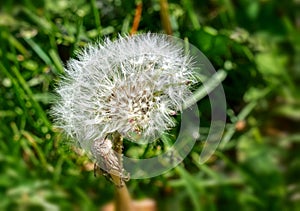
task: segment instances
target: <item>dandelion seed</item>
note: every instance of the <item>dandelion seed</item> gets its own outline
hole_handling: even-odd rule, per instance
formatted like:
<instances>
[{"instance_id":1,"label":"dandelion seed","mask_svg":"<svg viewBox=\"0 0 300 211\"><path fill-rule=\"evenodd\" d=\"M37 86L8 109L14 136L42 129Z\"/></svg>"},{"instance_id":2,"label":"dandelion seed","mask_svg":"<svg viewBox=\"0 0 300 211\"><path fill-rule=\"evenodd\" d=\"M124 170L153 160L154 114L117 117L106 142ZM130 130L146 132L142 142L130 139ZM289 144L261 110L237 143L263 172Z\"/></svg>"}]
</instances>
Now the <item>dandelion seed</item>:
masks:
<instances>
[{"instance_id":1,"label":"dandelion seed","mask_svg":"<svg viewBox=\"0 0 300 211\"><path fill-rule=\"evenodd\" d=\"M120 37L114 42L107 40L102 44L90 45L80 52L77 59L70 60L67 66L65 75L57 88L57 92L60 98L57 104L51 109L57 126L61 128L72 138L78 141L83 149L91 153L96 161L98 155L106 159L111 168L118 168L118 164L111 152L111 141L104 138L108 135L117 132L126 138L137 142L150 141L158 137L162 132L176 126L173 117L177 111L181 111L183 104L191 94L189 87L196 82L195 72L192 63L192 58L184 53L184 49L171 41L169 36L149 33L130 37Z\"/></svg>"}]
</instances>

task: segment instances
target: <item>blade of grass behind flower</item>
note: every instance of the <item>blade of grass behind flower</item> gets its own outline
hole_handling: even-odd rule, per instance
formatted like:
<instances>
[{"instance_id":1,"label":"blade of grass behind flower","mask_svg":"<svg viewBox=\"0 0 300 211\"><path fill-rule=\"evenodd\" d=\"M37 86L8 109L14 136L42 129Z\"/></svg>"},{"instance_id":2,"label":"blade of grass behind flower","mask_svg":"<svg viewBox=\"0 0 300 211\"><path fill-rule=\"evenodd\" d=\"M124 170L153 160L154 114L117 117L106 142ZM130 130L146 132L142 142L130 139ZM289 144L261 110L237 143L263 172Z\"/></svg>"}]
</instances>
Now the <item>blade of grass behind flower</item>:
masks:
<instances>
[{"instance_id":1,"label":"blade of grass behind flower","mask_svg":"<svg viewBox=\"0 0 300 211\"><path fill-rule=\"evenodd\" d=\"M14 74L16 77L18 81L21 86L25 91L31 102L33 106L37 112L39 116L46 126L51 127L51 124L48 119L44 111L39 104L35 99L33 93L28 85L20 73L18 69L14 66L11 69Z\"/></svg>"},{"instance_id":2,"label":"blade of grass behind flower","mask_svg":"<svg viewBox=\"0 0 300 211\"><path fill-rule=\"evenodd\" d=\"M32 146L36 153L41 163L45 168L49 169L49 166L44 155L43 151L37 142L42 142L44 141L40 139L36 136L35 136L29 132L25 131L21 131L21 133L29 142L31 146Z\"/></svg>"},{"instance_id":3,"label":"blade of grass behind flower","mask_svg":"<svg viewBox=\"0 0 300 211\"><path fill-rule=\"evenodd\" d=\"M221 148L219 149L224 149L234 134L236 130L235 124L239 121L245 120L247 117L255 108L259 102L257 101L260 99L262 99L268 94L272 91L272 88L268 87L266 89L262 90L260 95L257 100L251 102L247 104L237 116L235 119L235 121L230 125L228 125L228 127L222 140L219 147Z\"/></svg>"},{"instance_id":4,"label":"blade of grass behind flower","mask_svg":"<svg viewBox=\"0 0 300 211\"><path fill-rule=\"evenodd\" d=\"M47 21L44 17L40 16L37 15L32 12L32 11L25 7L22 7L22 11L40 28L38 29L42 29L47 35L50 31L50 34L53 30L52 31L52 26L51 22Z\"/></svg>"},{"instance_id":5,"label":"blade of grass behind flower","mask_svg":"<svg viewBox=\"0 0 300 211\"><path fill-rule=\"evenodd\" d=\"M99 35L101 36L102 30L101 24L99 11L96 5L96 1L95 0L91 0L92 11L94 16L95 22L96 27Z\"/></svg>"},{"instance_id":6,"label":"blade of grass behind flower","mask_svg":"<svg viewBox=\"0 0 300 211\"><path fill-rule=\"evenodd\" d=\"M10 73L2 63L0 63L0 68L1 72L3 72L11 81L16 94L16 98L17 98L19 103L20 103L21 108L23 108L24 109L20 112L25 114L23 115L21 115L21 120L19 126L22 129L24 129L24 127L27 121L28 121L33 124L34 124L34 121L31 116L27 116L29 115L25 112L24 112L26 109L26 94L23 89L15 78Z\"/></svg>"},{"instance_id":7,"label":"blade of grass behind flower","mask_svg":"<svg viewBox=\"0 0 300 211\"><path fill-rule=\"evenodd\" d=\"M15 37L10 34L6 33L5 29L3 32L2 30L2 36L3 38L8 40L11 46L15 47L20 53L26 57L30 56L28 51Z\"/></svg>"},{"instance_id":8,"label":"blade of grass behind flower","mask_svg":"<svg viewBox=\"0 0 300 211\"><path fill-rule=\"evenodd\" d=\"M54 49L50 49L49 52L49 54L52 60L54 65L55 65L56 69L59 74L63 73L64 69L62 62L59 56L55 50Z\"/></svg>"},{"instance_id":9,"label":"blade of grass behind flower","mask_svg":"<svg viewBox=\"0 0 300 211\"><path fill-rule=\"evenodd\" d=\"M199 195L199 188L197 191L195 188L195 178L188 172L182 167L180 166L179 165L176 169L180 176L183 180L185 184L184 187L186 187L186 189L194 206L194 209L192 210L198 211L202 210L201 208Z\"/></svg>"},{"instance_id":10,"label":"blade of grass behind flower","mask_svg":"<svg viewBox=\"0 0 300 211\"><path fill-rule=\"evenodd\" d=\"M192 97L190 99L185 102L184 109L188 108L189 107L197 102L203 98L216 88L222 81L226 78L227 74L224 70L220 70L217 72L206 81L202 83L206 84L204 85L203 85L194 92Z\"/></svg>"},{"instance_id":11,"label":"blade of grass behind flower","mask_svg":"<svg viewBox=\"0 0 300 211\"><path fill-rule=\"evenodd\" d=\"M36 42L32 39L25 38L24 40L28 43L28 44L42 60L49 66L50 66L54 73L59 74L59 69L61 68L59 65L58 70L53 64L53 63L50 58Z\"/></svg>"},{"instance_id":12,"label":"blade of grass behind flower","mask_svg":"<svg viewBox=\"0 0 300 211\"><path fill-rule=\"evenodd\" d=\"M190 0L182 0L182 4L185 9L186 10L190 20L193 26L194 30L198 30L202 27L201 26L198 20L197 16L198 16L195 11L194 9L193 2Z\"/></svg>"}]
</instances>

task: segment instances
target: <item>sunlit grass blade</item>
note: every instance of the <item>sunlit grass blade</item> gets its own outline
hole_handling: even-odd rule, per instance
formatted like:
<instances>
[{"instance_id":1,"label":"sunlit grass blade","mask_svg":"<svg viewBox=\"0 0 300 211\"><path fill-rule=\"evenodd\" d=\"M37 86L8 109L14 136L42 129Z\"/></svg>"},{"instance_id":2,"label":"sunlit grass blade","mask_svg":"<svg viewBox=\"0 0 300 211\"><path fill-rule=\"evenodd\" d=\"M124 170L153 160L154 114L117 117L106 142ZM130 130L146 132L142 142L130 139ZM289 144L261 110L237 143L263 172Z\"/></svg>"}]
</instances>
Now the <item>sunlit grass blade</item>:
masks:
<instances>
[{"instance_id":1,"label":"sunlit grass blade","mask_svg":"<svg viewBox=\"0 0 300 211\"><path fill-rule=\"evenodd\" d=\"M57 61L57 65L59 69L57 69L48 55L34 40L29 38L30 39L26 38L24 39L28 44L42 60L49 66L50 66L53 71L57 74L59 74L59 71L60 73L62 68L58 61ZM54 56L54 53L50 54L53 56ZM56 58L54 59L58 60L58 58Z\"/></svg>"},{"instance_id":2,"label":"sunlit grass blade","mask_svg":"<svg viewBox=\"0 0 300 211\"><path fill-rule=\"evenodd\" d=\"M45 113L45 112L39 104L34 98L33 92L32 91L22 76L18 70L14 65L11 69L14 74L16 77L21 86L25 91L27 95L32 103L33 106L38 114L38 117L43 121L46 126L51 127L51 123L49 121ZM4 68L5 69L3 65L2 68Z\"/></svg>"},{"instance_id":3,"label":"sunlit grass blade","mask_svg":"<svg viewBox=\"0 0 300 211\"><path fill-rule=\"evenodd\" d=\"M184 108L188 108L189 107L195 103L199 101L206 96L218 86L220 85L222 81L226 78L227 73L223 70L220 70L213 75L207 81L203 82L204 84L194 92L192 97L188 100L185 103Z\"/></svg>"}]
</instances>

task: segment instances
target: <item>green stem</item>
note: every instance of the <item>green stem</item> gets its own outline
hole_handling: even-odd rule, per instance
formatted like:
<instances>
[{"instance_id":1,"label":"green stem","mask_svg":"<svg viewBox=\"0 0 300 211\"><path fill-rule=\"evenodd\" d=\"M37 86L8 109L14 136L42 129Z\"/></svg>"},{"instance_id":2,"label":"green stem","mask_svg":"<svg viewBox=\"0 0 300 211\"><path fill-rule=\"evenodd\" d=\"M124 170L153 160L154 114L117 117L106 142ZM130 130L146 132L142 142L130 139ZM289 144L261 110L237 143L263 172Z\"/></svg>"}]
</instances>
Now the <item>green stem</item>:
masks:
<instances>
[{"instance_id":1,"label":"green stem","mask_svg":"<svg viewBox=\"0 0 300 211\"><path fill-rule=\"evenodd\" d=\"M98 32L101 37L102 34L102 30L100 18L100 15L96 5L96 1L95 0L91 0L91 4L93 13L95 20L95 24Z\"/></svg>"},{"instance_id":2,"label":"green stem","mask_svg":"<svg viewBox=\"0 0 300 211\"><path fill-rule=\"evenodd\" d=\"M160 12L162 24L164 29L166 33L166 34L170 35L172 34L172 30L169 16L168 5L168 1L166 0L160 0Z\"/></svg>"}]
</instances>

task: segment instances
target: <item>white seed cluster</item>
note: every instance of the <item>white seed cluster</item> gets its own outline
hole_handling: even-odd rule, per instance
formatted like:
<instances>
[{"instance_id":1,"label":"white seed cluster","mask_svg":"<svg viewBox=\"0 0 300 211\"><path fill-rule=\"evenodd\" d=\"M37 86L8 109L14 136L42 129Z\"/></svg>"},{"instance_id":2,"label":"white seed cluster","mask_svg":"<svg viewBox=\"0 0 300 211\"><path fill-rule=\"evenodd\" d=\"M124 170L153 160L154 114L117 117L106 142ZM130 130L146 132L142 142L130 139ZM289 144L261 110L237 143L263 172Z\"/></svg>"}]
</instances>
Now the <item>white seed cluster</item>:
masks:
<instances>
[{"instance_id":1,"label":"white seed cluster","mask_svg":"<svg viewBox=\"0 0 300 211\"><path fill-rule=\"evenodd\" d=\"M83 149L90 151L95 140L104 140L108 134L118 132L126 138L133 139L137 137L141 140L153 140L162 132L174 126L173 115L182 108L184 102L191 93L188 86L196 82L191 57L185 54L182 46L177 44L168 36L148 33L139 35L122 37L115 41L106 40L103 44L90 45L78 54L78 58L70 60L67 66L65 75L56 90L61 99L51 108L57 126L61 128L72 138L78 141Z\"/></svg>"}]
</instances>

